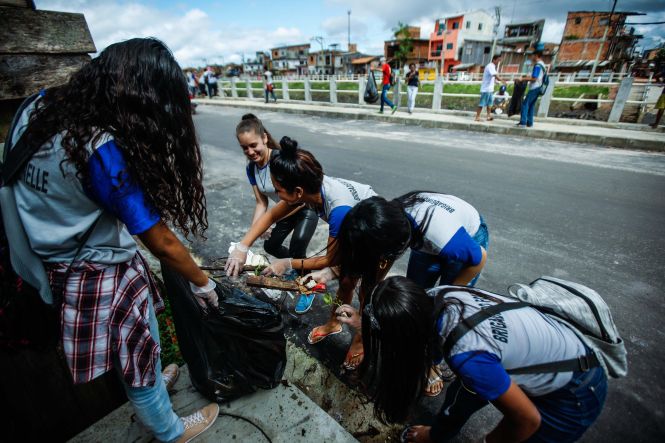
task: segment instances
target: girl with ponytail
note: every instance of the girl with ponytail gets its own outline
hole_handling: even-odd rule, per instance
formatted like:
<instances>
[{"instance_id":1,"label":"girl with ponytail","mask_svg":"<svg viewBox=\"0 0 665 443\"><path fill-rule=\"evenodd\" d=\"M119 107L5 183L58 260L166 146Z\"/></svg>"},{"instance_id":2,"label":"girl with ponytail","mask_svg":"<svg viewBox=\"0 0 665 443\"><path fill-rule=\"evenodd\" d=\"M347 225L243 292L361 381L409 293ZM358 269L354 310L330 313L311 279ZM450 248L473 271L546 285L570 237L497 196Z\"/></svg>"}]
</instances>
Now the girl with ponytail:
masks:
<instances>
[{"instance_id":1,"label":"girl with ponytail","mask_svg":"<svg viewBox=\"0 0 665 443\"><path fill-rule=\"evenodd\" d=\"M303 273L307 271L322 270L309 275L319 283L324 283L337 277L332 268L335 264L336 239L346 214L358 203L376 195L371 186L347 180L326 176L321 165L311 152L298 147L298 142L287 137L283 137L280 142L280 150L275 152L270 161L271 179L280 201L257 219L242 240L235 245L226 266L227 276L237 276L246 262L247 252L254 242L275 223L293 212L294 208L304 205L316 211L319 217L329 225L329 235L326 255L307 258L279 258L262 272L266 275L281 275L294 269ZM332 311L330 321L324 325L313 329L307 338L311 344L317 343L330 335L342 332L342 326ZM354 370L362 359L362 340L358 333L344 363ZM350 303L358 279L348 278L341 280L337 297L344 303ZM305 313L311 308L314 295L302 295L296 307L296 313ZM364 295L361 291L360 299L362 305Z\"/></svg>"}]
</instances>

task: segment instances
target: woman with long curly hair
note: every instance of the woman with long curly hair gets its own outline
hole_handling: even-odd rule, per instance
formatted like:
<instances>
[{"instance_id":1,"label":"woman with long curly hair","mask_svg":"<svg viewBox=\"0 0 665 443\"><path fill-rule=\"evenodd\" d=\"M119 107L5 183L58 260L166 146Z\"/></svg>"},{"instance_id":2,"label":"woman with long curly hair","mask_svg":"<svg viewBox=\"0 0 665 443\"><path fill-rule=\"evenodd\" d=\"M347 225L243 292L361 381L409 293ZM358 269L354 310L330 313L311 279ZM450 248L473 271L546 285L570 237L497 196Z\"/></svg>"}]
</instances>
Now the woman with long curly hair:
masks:
<instances>
[{"instance_id":1,"label":"woman with long curly hair","mask_svg":"<svg viewBox=\"0 0 665 443\"><path fill-rule=\"evenodd\" d=\"M19 215L32 248L45 264L53 294L62 294L58 301L64 352L74 383L86 383L115 367L139 419L161 441L187 441L211 426L217 416L218 406L214 403L187 417L179 418L173 410L166 388L177 378L177 367L170 366L161 374L159 335L155 313L164 305L133 236L137 236L155 256L189 280L193 292L201 297L201 303L218 304L213 282L199 268L168 225L180 230L186 235L201 236L207 227L206 203L202 183L201 156L191 115L186 78L168 48L156 39L133 39L107 47L99 56L73 74L68 83L42 92L25 108L10 138L14 145L21 136L28 146L39 147L13 187Z\"/></svg>"}]
</instances>

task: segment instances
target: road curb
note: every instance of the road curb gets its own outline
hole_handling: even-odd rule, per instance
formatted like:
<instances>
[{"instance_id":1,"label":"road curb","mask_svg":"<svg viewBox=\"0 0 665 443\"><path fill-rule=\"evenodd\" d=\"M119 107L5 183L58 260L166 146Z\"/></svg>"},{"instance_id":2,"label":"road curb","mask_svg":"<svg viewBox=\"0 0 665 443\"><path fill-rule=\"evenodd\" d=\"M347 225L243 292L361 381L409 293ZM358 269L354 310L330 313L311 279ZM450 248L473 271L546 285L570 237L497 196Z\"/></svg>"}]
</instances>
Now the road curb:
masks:
<instances>
[{"instance_id":1,"label":"road curb","mask_svg":"<svg viewBox=\"0 0 665 443\"><path fill-rule=\"evenodd\" d=\"M665 152L665 142L657 139L652 140L634 139L629 133L624 137L608 136L561 131L546 130L535 128L526 129L478 123L472 121L466 122L449 121L427 118L426 114L421 115L413 114L409 116L380 114L361 108L333 108L329 110L309 109L305 106L294 107L289 105L270 104L241 100L223 100L195 99L195 103L217 106L258 109L300 115L307 115L346 119L368 120L432 128L462 130L543 139L565 142L595 144L607 147L623 149L661 152Z\"/></svg>"}]
</instances>

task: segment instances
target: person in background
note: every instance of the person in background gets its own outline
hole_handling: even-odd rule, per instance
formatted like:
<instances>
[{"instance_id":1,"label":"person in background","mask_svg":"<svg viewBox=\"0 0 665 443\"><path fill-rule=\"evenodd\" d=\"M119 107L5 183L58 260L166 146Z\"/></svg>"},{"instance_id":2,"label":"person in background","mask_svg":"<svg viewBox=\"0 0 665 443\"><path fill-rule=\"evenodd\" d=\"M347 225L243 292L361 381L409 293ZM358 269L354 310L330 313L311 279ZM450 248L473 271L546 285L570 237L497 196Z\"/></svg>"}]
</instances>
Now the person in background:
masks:
<instances>
[{"instance_id":1,"label":"person in background","mask_svg":"<svg viewBox=\"0 0 665 443\"><path fill-rule=\"evenodd\" d=\"M664 62L659 75L659 80L663 87L661 94L655 106L655 110L657 110L657 112L655 120L651 127L655 129L658 127L665 111L665 62Z\"/></svg>"},{"instance_id":2,"label":"person in background","mask_svg":"<svg viewBox=\"0 0 665 443\"><path fill-rule=\"evenodd\" d=\"M382 88L380 108L379 114L383 114L384 110L384 104L387 104L391 109L393 114L397 111L397 106L389 99L387 94L391 87L391 75L392 71L390 65L386 61L386 57L380 57L380 63L379 68L372 68L373 71L382 71Z\"/></svg>"},{"instance_id":3,"label":"person in background","mask_svg":"<svg viewBox=\"0 0 665 443\"><path fill-rule=\"evenodd\" d=\"M196 96L198 83L194 71L188 71L187 74L187 78L190 97L194 98Z\"/></svg>"},{"instance_id":4,"label":"person in background","mask_svg":"<svg viewBox=\"0 0 665 443\"><path fill-rule=\"evenodd\" d=\"M211 98L218 95L218 80L216 74L211 67L207 68L206 76L208 83L208 97Z\"/></svg>"},{"instance_id":5,"label":"person in background","mask_svg":"<svg viewBox=\"0 0 665 443\"><path fill-rule=\"evenodd\" d=\"M278 102L274 92L273 75L272 73L266 66L263 74L264 78L265 102L265 103L269 103L269 95L271 95L275 103Z\"/></svg>"},{"instance_id":6,"label":"person in background","mask_svg":"<svg viewBox=\"0 0 665 443\"><path fill-rule=\"evenodd\" d=\"M529 81L528 91L524 99L522 104L520 122L516 125L521 128L529 128L533 126L536 102L540 95L540 91L546 71L546 67L542 59L542 51L537 50L531 55L531 60L533 64L533 69L531 75L522 77L520 81Z\"/></svg>"},{"instance_id":7,"label":"person in background","mask_svg":"<svg viewBox=\"0 0 665 443\"><path fill-rule=\"evenodd\" d=\"M419 74L415 63L411 63L409 66L409 71L406 75L407 89L407 103L408 113L411 114L415 106L417 93L418 93L419 81Z\"/></svg>"},{"instance_id":8,"label":"person in background","mask_svg":"<svg viewBox=\"0 0 665 443\"><path fill-rule=\"evenodd\" d=\"M206 72L207 71L203 70L198 78L199 94L204 97L207 95L206 78Z\"/></svg>"},{"instance_id":9,"label":"person in background","mask_svg":"<svg viewBox=\"0 0 665 443\"><path fill-rule=\"evenodd\" d=\"M27 145L40 147L26 167L36 173L18 180L13 186L19 216L34 252L43 259L54 294L62 294L59 308L64 356L75 384L87 383L115 368L138 419L159 441L185 443L209 428L218 416L219 406L213 402L190 416L179 418L174 411L161 373L160 342L156 313L165 306L133 235L155 256L188 280L191 289L203 305L218 306L215 284L199 267L169 226L180 229L185 236L202 234L208 226L200 151L191 115L187 79L168 48L156 39L137 38L110 45L75 73L66 84L46 90L27 106L13 135L13 145L21 136ZM39 187L31 182L39 175ZM88 239L80 246L82 236Z\"/></svg>"},{"instance_id":10,"label":"person in background","mask_svg":"<svg viewBox=\"0 0 665 443\"><path fill-rule=\"evenodd\" d=\"M270 160L279 153L280 147L265 128L260 119L252 114L245 114L236 128L237 140L249 162L247 166L247 176L256 200L256 204L252 221L252 225L268 211L270 199L276 204L280 201L271 178ZM315 231L318 221L317 213L312 209L304 205L299 205L289 215L276 222L273 229L269 229L260 237L265 239L264 248L266 252L278 258L292 257L296 259L305 259L308 245ZM289 234L293 234L288 247L282 245ZM308 310L309 306L302 312L296 310L300 315Z\"/></svg>"},{"instance_id":11,"label":"person in background","mask_svg":"<svg viewBox=\"0 0 665 443\"><path fill-rule=\"evenodd\" d=\"M495 78L505 84L505 81L498 76L497 70L497 66L500 62L501 58L500 54L495 54L492 58L491 62L486 65L484 69L483 77L480 91L482 92L476 114L475 121L480 122L480 115L483 107L487 107L487 120L492 122L493 118L491 112L494 100L494 95Z\"/></svg>"},{"instance_id":12,"label":"person in background","mask_svg":"<svg viewBox=\"0 0 665 443\"><path fill-rule=\"evenodd\" d=\"M426 372L433 362L445 358L458 378L448 387L441 410L431 426L416 425L407 427L402 434L402 441L420 443L439 443L452 441L472 415L490 403L504 415L501 420L480 442L573 442L579 440L599 416L606 400L608 386L607 377L596 356L578 337L575 331L534 308L527 307L505 311L482 322L461 337L449 351L443 346L455 328L482 309L501 303L515 303L514 299L485 291L446 286L434 288L428 292L405 277L395 276L382 281L361 313L349 305L342 305L336 310L340 322L362 331L366 357L360 369L360 379L367 380L377 416L389 423L404 422L420 399L426 379ZM579 371L510 374L513 369L568 360L579 360Z\"/></svg>"}]
</instances>

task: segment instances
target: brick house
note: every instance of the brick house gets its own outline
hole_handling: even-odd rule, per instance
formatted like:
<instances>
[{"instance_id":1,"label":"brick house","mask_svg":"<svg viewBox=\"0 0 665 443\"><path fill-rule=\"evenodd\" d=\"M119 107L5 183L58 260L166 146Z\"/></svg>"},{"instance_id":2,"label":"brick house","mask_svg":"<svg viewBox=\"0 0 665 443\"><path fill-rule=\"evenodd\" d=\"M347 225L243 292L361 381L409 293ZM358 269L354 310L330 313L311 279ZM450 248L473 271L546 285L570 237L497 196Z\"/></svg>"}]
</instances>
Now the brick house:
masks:
<instances>
[{"instance_id":1,"label":"brick house","mask_svg":"<svg viewBox=\"0 0 665 443\"><path fill-rule=\"evenodd\" d=\"M429 40L420 38L421 28L414 26L409 26L408 28L409 36L412 40L413 47L412 51L408 54L405 64L407 67L411 62L421 66L426 64L428 60ZM396 63L392 63L396 52L399 48L400 42L396 39L384 41L384 55L393 68L400 68Z\"/></svg>"},{"instance_id":2,"label":"brick house","mask_svg":"<svg viewBox=\"0 0 665 443\"><path fill-rule=\"evenodd\" d=\"M284 46L273 48L271 48L272 68L275 73L283 75L290 74L295 74L302 75L308 73L308 59L310 47L309 43L303 44Z\"/></svg>"}]
</instances>

